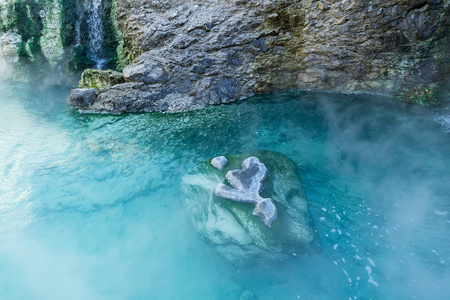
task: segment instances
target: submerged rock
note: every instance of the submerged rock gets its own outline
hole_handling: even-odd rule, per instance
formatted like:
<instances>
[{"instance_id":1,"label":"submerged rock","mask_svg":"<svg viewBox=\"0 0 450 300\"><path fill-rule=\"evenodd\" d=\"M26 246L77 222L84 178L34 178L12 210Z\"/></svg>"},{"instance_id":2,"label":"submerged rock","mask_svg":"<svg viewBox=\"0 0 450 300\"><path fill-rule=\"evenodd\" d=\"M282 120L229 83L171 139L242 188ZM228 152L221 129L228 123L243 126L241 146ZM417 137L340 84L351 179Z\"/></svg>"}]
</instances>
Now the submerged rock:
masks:
<instances>
[{"instance_id":1,"label":"submerged rock","mask_svg":"<svg viewBox=\"0 0 450 300\"><path fill-rule=\"evenodd\" d=\"M183 177L182 182L183 197L187 210L190 214L194 226L204 239L208 242L228 261L238 266L250 265L258 262L277 261L290 257L293 253L312 252L320 250L320 244L312 227L306 199L303 193L299 174L295 164L285 155L270 151L260 151L251 155L242 154L227 156L228 163L223 170L219 170L212 166L209 160L199 164L190 172ZM228 182L225 178L227 173L236 174L234 170L240 168L242 162L250 156L257 157L261 164L266 166L267 177L259 175L258 179L253 184L262 178L263 182L259 197L272 199L277 208L278 219L272 220L271 227L267 226L261 218L253 214L255 207L254 203L232 201L215 195L214 191L218 185L222 186ZM235 187L247 187L252 184L243 180L238 183L228 176Z\"/></svg>"}]
</instances>

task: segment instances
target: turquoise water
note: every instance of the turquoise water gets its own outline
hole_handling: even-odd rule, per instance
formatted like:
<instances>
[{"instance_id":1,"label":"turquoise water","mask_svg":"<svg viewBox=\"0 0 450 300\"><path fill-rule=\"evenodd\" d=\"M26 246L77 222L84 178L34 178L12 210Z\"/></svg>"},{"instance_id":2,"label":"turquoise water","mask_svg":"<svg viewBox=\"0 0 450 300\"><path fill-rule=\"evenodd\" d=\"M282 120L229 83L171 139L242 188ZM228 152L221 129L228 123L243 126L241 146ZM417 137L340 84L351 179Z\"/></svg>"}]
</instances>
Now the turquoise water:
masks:
<instances>
[{"instance_id":1,"label":"turquoise water","mask_svg":"<svg viewBox=\"0 0 450 300\"><path fill-rule=\"evenodd\" d=\"M450 111L446 109L430 109L408 105L376 96L356 96L316 93L281 93L257 97L245 102L179 114L82 115L65 105L70 90L63 88L44 90L22 86L0 87L0 299L7 299L370 299L444 299L450 292ZM214 156L259 150L267 149L284 153L298 164L310 205L311 214L323 245L322 254L298 255L283 263L240 268L227 264L195 231L183 206L180 191L180 178L198 163Z\"/></svg>"}]
</instances>

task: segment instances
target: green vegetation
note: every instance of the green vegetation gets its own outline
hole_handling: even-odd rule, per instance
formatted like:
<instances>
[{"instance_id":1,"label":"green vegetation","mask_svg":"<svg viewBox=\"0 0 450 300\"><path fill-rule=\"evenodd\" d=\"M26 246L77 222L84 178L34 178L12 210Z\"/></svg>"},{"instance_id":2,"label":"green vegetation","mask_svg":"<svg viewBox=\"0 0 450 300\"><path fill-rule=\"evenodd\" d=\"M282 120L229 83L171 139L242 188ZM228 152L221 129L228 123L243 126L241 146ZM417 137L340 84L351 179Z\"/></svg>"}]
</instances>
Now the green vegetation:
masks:
<instances>
[{"instance_id":1,"label":"green vegetation","mask_svg":"<svg viewBox=\"0 0 450 300\"><path fill-rule=\"evenodd\" d=\"M31 0L23 0L21 1L12 1L4 4L1 8L0 30L5 31L12 30L21 36L22 40L18 48L18 55L21 63L24 64L30 62L32 62L40 64L45 63L45 58L42 53L39 41L43 27L42 19L40 18L39 13L41 9L39 3Z\"/></svg>"},{"instance_id":2,"label":"green vegetation","mask_svg":"<svg viewBox=\"0 0 450 300\"><path fill-rule=\"evenodd\" d=\"M16 45L18 61L16 67L30 70L39 77L46 73L57 65L62 66L67 74L75 75L87 68L93 67L95 63L92 59L89 49L88 32L86 17L80 22L81 44L76 46L77 38L76 26L84 12L83 0L9 0L0 4L0 37L3 32L10 32L21 38L21 42ZM124 66L119 62L117 49L119 44L120 38L115 25L115 0L106 0L104 6L103 19L106 63L105 67L116 70L121 70Z\"/></svg>"},{"instance_id":3,"label":"green vegetation","mask_svg":"<svg viewBox=\"0 0 450 300\"><path fill-rule=\"evenodd\" d=\"M64 46L67 47L76 43L76 34L75 25L77 21L78 17L77 8L77 1L73 0L60 0L62 8L61 13L61 23L62 27L61 36Z\"/></svg>"},{"instance_id":4,"label":"green vegetation","mask_svg":"<svg viewBox=\"0 0 450 300\"><path fill-rule=\"evenodd\" d=\"M92 88L101 89L110 86L122 83L124 82L124 77L123 79L122 73L116 71L110 70L106 70L86 69L83 73L81 79L79 83L79 88Z\"/></svg>"}]
</instances>

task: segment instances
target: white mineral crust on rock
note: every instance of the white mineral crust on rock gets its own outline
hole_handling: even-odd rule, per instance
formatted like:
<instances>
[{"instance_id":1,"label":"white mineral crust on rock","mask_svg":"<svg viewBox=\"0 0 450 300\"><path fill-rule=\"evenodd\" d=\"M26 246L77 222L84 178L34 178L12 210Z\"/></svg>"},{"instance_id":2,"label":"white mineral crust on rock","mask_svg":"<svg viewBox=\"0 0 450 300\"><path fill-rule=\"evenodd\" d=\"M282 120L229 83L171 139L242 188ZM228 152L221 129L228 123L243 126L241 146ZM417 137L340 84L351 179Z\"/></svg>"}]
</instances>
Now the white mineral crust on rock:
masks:
<instances>
[{"instance_id":1,"label":"white mineral crust on rock","mask_svg":"<svg viewBox=\"0 0 450 300\"><path fill-rule=\"evenodd\" d=\"M220 156L213 158L211 161L212 166L220 170L223 170L224 166L226 165L228 161L225 156Z\"/></svg>"},{"instance_id":2,"label":"white mineral crust on rock","mask_svg":"<svg viewBox=\"0 0 450 300\"><path fill-rule=\"evenodd\" d=\"M256 204L253 214L260 217L269 228L272 223L277 217L277 209L272 198L264 198L259 195L263 182L267 174L267 169L263 163L256 157L249 157L242 162L242 169L230 171L226 174L226 178L232 187L226 185L222 183L217 184L215 191L216 196L239 202L247 202Z\"/></svg>"}]
</instances>

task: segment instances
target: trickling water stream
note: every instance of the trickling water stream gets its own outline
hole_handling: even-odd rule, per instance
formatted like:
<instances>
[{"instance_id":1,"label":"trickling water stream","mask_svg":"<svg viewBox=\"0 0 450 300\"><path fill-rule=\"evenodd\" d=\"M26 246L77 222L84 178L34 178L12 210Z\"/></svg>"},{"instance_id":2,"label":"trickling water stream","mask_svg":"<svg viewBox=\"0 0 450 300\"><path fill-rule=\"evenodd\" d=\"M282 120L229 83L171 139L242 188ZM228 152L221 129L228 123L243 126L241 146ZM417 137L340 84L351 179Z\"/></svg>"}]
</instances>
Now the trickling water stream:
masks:
<instances>
[{"instance_id":1,"label":"trickling water stream","mask_svg":"<svg viewBox=\"0 0 450 300\"><path fill-rule=\"evenodd\" d=\"M412 106L379 97L313 93L280 93L254 98L248 101L181 114L80 115L66 105L69 89L41 90L34 87L15 86L0 89L0 241L0 294L2 299L64 300L95 299L241 299L307 299L445 299L450 293L450 154L449 111ZM227 264L198 234L191 224L180 194L180 179L199 162L218 155L251 152L259 149L268 149L286 154L298 165L314 222L323 246L322 254L296 256L284 263L240 268Z\"/></svg>"},{"instance_id":2,"label":"trickling water stream","mask_svg":"<svg viewBox=\"0 0 450 300\"><path fill-rule=\"evenodd\" d=\"M76 22L75 26L76 38L76 46L77 46L81 45L82 41L81 36L81 25L83 20L84 14L85 13L81 13L77 21Z\"/></svg>"},{"instance_id":3,"label":"trickling water stream","mask_svg":"<svg viewBox=\"0 0 450 300\"><path fill-rule=\"evenodd\" d=\"M82 32L81 27L84 20L87 24L87 28L89 49L91 53L92 57L96 64L95 69L102 69L106 61L104 49L104 42L103 19L103 9L102 0L83 0L83 10L80 15L75 25L76 37L76 44L79 45L82 43Z\"/></svg>"},{"instance_id":4,"label":"trickling water stream","mask_svg":"<svg viewBox=\"0 0 450 300\"><path fill-rule=\"evenodd\" d=\"M102 69L102 67L105 62L103 47L104 47L103 31L103 27L102 18L103 18L102 11L102 0L93 0L84 2L90 5L88 9L89 13L88 21L89 29L89 37L90 47L93 54L93 58L97 64L96 67L98 69Z\"/></svg>"}]
</instances>

